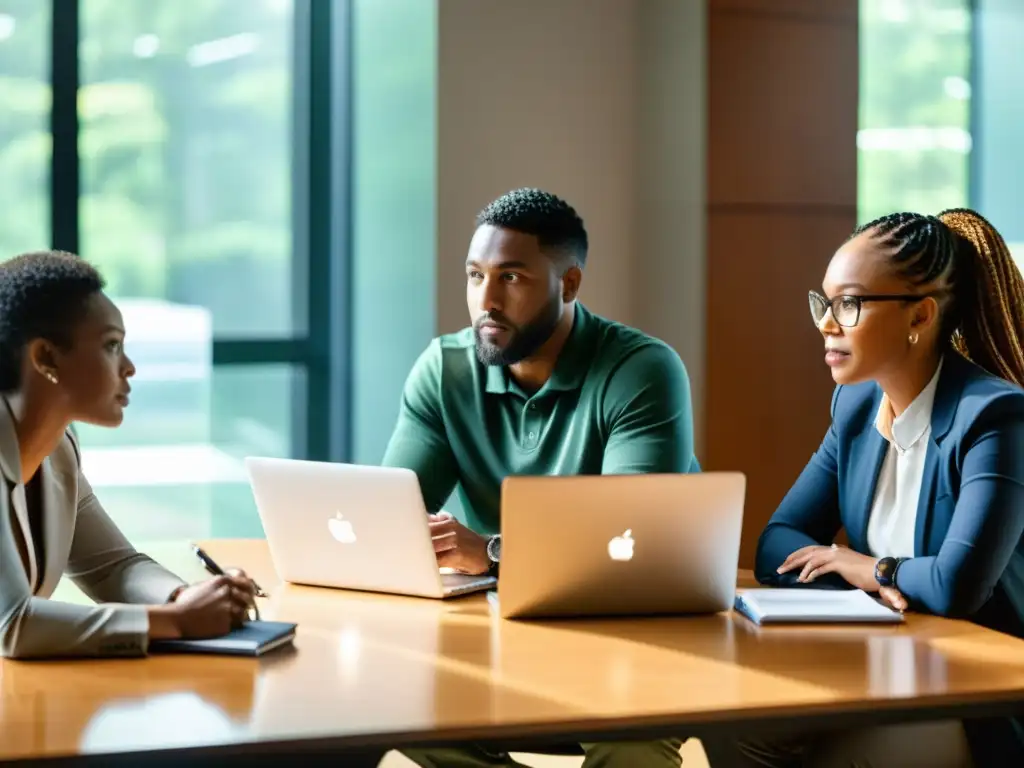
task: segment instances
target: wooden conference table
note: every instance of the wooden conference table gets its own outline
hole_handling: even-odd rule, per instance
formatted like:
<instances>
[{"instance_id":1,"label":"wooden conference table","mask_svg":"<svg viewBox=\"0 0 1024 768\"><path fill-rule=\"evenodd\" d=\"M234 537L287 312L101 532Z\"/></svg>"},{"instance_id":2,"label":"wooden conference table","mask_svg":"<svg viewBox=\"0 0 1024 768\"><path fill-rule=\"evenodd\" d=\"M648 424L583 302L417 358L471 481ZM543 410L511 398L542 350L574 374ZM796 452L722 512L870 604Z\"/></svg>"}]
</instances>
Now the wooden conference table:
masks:
<instances>
[{"instance_id":1,"label":"wooden conference table","mask_svg":"<svg viewBox=\"0 0 1024 768\"><path fill-rule=\"evenodd\" d=\"M183 762L204 756L305 754L309 750L351 751L479 740L522 746L598 739L704 735L721 728L733 732L842 721L850 725L1001 713L1024 707L1024 642L962 622L912 615L903 627L757 628L733 613L705 617L514 622L498 620L482 594L448 602L297 587L278 582L263 541L217 541L201 543L219 562L244 567L271 595L260 603L264 616L299 622L295 647L260 659L190 656L154 656L144 660L37 662L0 661L0 759L93 757L106 766L117 755L137 761L141 752ZM189 580L204 577L185 544L147 551Z\"/></svg>"}]
</instances>

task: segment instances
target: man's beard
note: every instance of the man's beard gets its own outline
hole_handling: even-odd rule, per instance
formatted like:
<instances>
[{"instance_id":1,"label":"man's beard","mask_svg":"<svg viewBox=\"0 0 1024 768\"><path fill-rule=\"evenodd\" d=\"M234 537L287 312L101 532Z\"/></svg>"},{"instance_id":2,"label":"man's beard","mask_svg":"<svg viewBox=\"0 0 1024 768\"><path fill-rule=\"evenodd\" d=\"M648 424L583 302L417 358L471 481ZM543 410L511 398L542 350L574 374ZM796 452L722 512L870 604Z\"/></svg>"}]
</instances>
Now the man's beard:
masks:
<instances>
[{"instance_id":1,"label":"man's beard","mask_svg":"<svg viewBox=\"0 0 1024 768\"><path fill-rule=\"evenodd\" d=\"M519 362L530 357L551 338L561 317L561 297L555 297L537 316L522 326L515 326L500 314L482 315L474 325L475 347L477 357L481 364L488 366L508 366ZM484 322L498 323L509 329L509 342L503 347L496 345L482 337L480 333L480 325Z\"/></svg>"}]
</instances>

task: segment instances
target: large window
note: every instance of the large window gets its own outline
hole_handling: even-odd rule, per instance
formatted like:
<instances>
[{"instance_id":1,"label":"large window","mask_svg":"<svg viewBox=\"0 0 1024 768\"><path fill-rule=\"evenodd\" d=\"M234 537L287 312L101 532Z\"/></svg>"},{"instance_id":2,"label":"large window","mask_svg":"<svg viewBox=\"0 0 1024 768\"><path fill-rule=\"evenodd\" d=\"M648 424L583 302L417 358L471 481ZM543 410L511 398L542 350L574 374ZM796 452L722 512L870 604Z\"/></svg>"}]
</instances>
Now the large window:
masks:
<instances>
[{"instance_id":1,"label":"large window","mask_svg":"<svg viewBox=\"0 0 1024 768\"><path fill-rule=\"evenodd\" d=\"M971 23L970 0L860 0L860 110L858 140L858 222L864 222L897 210L934 214L945 208L969 204L971 67Z\"/></svg>"},{"instance_id":2,"label":"large window","mask_svg":"<svg viewBox=\"0 0 1024 768\"><path fill-rule=\"evenodd\" d=\"M51 94L49 77L50 61L48 51L51 17L49 4L38 0L0 0L0 180L0 208L3 212L3 222L0 228L0 258L46 246L49 241L50 206L49 201L50 139L49 127Z\"/></svg>"},{"instance_id":3,"label":"large window","mask_svg":"<svg viewBox=\"0 0 1024 768\"><path fill-rule=\"evenodd\" d=\"M306 288L295 284L291 236L291 117L293 20L290 0L81 0L79 121L81 254L101 268L128 324L126 348L138 366L132 406L121 430L81 427L88 472L102 488L108 476L115 485L104 491L104 502L128 534L200 536L216 528L244 534L255 530L251 497L240 460L246 454L291 456L293 394L303 382L288 366L213 369L214 338L290 337L305 330L304 306L295 313L294 296Z\"/></svg>"},{"instance_id":4,"label":"large window","mask_svg":"<svg viewBox=\"0 0 1024 768\"><path fill-rule=\"evenodd\" d=\"M1024 155L1018 135L1024 118L1024 57L1019 46L1024 29L1024 4L1018 0L860 0L860 114L858 138L859 191L858 220L862 222L898 209L934 214L947 207L969 206L983 213L1005 237L1020 266L1024 264L1024 224L1020 214L1020 180L1024 174Z\"/></svg>"},{"instance_id":5,"label":"large window","mask_svg":"<svg viewBox=\"0 0 1024 768\"><path fill-rule=\"evenodd\" d=\"M974 0L974 88L973 111L975 146L972 161L972 203L982 211L1007 239L1019 265L1024 268L1024 219L1021 215L1022 206L1021 181L1024 176L1024 148L1020 139L1024 118L1024 55L1020 43L1024 28L1024 4L1018 0Z\"/></svg>"},{"instance_id":6,"label":"large window","mask_svg":"<svg viewBox=\"0 0 1024 768\"><path fill-rule=\"evenodd\" d=\"M291 189L292 0L81 0L80 60L81 252L106 272L113 295L131 302L145 301L205 307L215 336L248 337L291 337L305 332L305 307L295 307L294 296L306 288L293 280L290 207Z\"/></svg>"},{"instance_id":7,"label":"large window","mask_svg":"<svg viewBox=\"0 0 1024 768\"><path fill-rule=\"evenodd\" d=\"M131 406L118 430L77 425L86 472L113 519L134 540L262 535L243 463L245 455L344 459L343 358L346 352L343 320L346 204L339 153L345 150L344 18L338 16L340 4L295 0L0 0L0 167L5 209L0 257L51 246L74 250L100 268L126 320L126 350L137 365Z\"/></svg>"}]
</instances>

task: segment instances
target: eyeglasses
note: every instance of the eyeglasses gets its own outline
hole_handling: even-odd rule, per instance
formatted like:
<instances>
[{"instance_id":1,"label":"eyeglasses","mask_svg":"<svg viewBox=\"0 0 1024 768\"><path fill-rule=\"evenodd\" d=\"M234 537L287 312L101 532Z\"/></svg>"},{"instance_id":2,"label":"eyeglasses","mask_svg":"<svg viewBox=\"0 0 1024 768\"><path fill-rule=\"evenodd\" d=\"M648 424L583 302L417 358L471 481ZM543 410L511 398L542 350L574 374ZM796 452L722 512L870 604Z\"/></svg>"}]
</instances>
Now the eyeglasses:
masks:
<instances>
[{"instance_id":1,"label":"eyeglasses","mask_svg":"<svg viewBox=\"0 0 1024 768\"><path fill-rule=\"evenodd\" d=\"M811 314L814 324L819 325L827 312L831 309L833 317L840 326L849 328L857 325L860 318L863 302L906 301L920 301L935 294L924 294L861 295L842 295L829 299L814 291L810 291L808 295Z\"/></svg>"}]
</instances>

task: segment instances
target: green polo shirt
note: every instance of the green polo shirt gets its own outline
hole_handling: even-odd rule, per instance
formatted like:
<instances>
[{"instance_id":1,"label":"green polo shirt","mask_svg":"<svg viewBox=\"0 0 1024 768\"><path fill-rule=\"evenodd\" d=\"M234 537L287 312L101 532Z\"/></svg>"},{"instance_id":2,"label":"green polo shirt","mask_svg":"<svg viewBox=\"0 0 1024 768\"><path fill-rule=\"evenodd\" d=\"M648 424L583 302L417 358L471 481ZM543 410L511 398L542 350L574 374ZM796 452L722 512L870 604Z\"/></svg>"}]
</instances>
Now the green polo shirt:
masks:
<instances>
[{"instance_id":1,"label":"green polo shirt","mask_svg":"<svg viewBox=\"0 0 1024 768\"><path fill-rule=\"evenodd\" d=\"M457 487L468 527L484 536L500 532L500 486L507 475L554 475L700 472L694 453L690 385L683 362L671 347L634 329L596 316L577 302L573 327L550 378L532 397L523 391L502 367L481 365L476 358L472 327L435 339L417 360L405 384L397 423L382 464L407 468L417 473L427 510L437 512Z\"/></svg>"}]
</instances>

